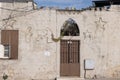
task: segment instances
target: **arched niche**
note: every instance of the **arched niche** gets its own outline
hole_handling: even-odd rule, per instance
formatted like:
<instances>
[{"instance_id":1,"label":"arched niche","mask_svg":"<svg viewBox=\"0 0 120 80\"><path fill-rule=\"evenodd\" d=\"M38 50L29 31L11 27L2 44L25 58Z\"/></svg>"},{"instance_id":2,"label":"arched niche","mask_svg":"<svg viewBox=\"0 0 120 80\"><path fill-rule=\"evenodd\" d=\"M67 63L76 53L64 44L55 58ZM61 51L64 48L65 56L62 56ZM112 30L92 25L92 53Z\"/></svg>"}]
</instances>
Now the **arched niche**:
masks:
<instances>
[{"instance_id":1,"label":"arched niche","mask_svg":"<svg viewBox=\"0 0 120 80\"><path fill-rule=\"evenodd\" d=\"M61 36L79 36L80 34L80 32L77 24L73 19L69 18L69 19L65 21L61 29L61 34L60 32Z\"/></svg>"}]
</instances>

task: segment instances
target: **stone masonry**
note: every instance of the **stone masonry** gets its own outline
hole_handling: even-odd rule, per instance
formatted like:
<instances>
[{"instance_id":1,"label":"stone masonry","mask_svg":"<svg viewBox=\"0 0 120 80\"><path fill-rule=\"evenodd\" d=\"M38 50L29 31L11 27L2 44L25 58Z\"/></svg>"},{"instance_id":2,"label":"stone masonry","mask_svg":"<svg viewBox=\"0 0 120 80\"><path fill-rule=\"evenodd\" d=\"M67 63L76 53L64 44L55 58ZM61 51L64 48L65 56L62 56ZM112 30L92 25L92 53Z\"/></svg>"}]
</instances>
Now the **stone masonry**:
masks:
<instances>
[{"instance_id":1,"label":"stone masonry","mask_svg":"<svg viewBox=\"0 0 120 80\"><path fill-rule=\"evenodd\" d=\"M71 18L76 22L79 28L80 32L80 36L75 37L73 36L65 36L61 39L65 39L80 40L81 43L80 48L80 78L84 78L84 76L87 78L119 78L120 76L120 48L119 50L120 44L120 32L119 34L120 28L120 10L119 6L112 5L110 9L108 10L103 9L102 11L97 10L96 12L94 9L81 11L82 10L69 10L49 9L50 8L32 10L29 3L25 4L26 3L14 3L14 7L11 3L2 4L1 2L1 6L7 8L10 8L10 10L6 10L2 9L0 11L1 16L0 17L0 29L2 30L6 29L13 30L19 30L19 53L18 60L6 60L0 59L0 80L2 80L2 76L5 72L8 76L8 80L47 80L54 79L60 77L60 41L56 42L53 41L52 38L51 34L53 34L54 38L58 38L60 35L60 31L65 21ZM92 59L95 63L94 67L95 66L93 70L87 70L85 75L84 64L84 60L86 60L87 59ZM23 7L27 7L27 9L20 9ZM50 52L47 55L46 52ZM9 7L8 6L6 7L5 5L9 5Z\"/></svg>"}]
</instances>

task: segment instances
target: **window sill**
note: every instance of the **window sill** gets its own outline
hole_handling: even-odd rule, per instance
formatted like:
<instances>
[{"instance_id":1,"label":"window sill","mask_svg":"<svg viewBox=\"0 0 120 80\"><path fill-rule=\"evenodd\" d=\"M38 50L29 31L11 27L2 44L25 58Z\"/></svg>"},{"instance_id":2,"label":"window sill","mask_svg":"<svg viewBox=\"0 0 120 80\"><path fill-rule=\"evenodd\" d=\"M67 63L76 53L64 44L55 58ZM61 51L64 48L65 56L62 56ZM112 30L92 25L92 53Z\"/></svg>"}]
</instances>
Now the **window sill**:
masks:
<instances>
[{"instance_id":1,"label":"window sill","mask_svg":"<svg viewBox=\"0 0 120 80\"><path fill-rule=\"evenodd\" d=\"M9 60L11 58L5 57L1 57L0 60Z\"/></svg>"}]
</instances>

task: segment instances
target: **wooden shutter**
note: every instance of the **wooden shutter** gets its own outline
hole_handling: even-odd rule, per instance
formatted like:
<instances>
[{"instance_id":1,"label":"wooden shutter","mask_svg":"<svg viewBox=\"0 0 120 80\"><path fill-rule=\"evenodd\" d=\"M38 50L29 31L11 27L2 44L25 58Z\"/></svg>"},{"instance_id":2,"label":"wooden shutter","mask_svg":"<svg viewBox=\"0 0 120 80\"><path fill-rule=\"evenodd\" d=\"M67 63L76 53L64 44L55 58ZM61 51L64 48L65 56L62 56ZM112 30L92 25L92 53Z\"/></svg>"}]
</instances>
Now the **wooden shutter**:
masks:
<instances>
[{"instance_id":1,"label":"wooden shutter","mask_svg":"<svg viewBox=\"0 0 120 80\"><path fill-rule=\"evenodd\" d=\"M13 59L18 59L18 30L2 30L1 33L1 43L4 45L9 45L10 47L10 58Z\"/></svg>"}]
</instances>

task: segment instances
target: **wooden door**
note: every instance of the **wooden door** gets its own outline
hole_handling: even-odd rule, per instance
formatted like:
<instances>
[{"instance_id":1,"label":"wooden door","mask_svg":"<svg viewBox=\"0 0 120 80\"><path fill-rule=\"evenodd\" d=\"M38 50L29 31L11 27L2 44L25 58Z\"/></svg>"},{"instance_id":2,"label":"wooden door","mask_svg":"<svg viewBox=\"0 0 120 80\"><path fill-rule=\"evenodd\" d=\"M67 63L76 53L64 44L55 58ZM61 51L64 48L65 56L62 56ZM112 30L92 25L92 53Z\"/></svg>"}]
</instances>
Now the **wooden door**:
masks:
<instances>
[{"instance_id":1,"label":"wooden door","mask_svg":"<svg viewBox=\"0 0 120 80\"><path fill-rule=\"evenodd\" d=\"M63 76L80 76L80 57L79 56L80 52L80 48L79 44L80 46L80 41L78 40L61 40L60 45L61 45L60 50L60 75Z\"/></svg>"}]
</instances>

